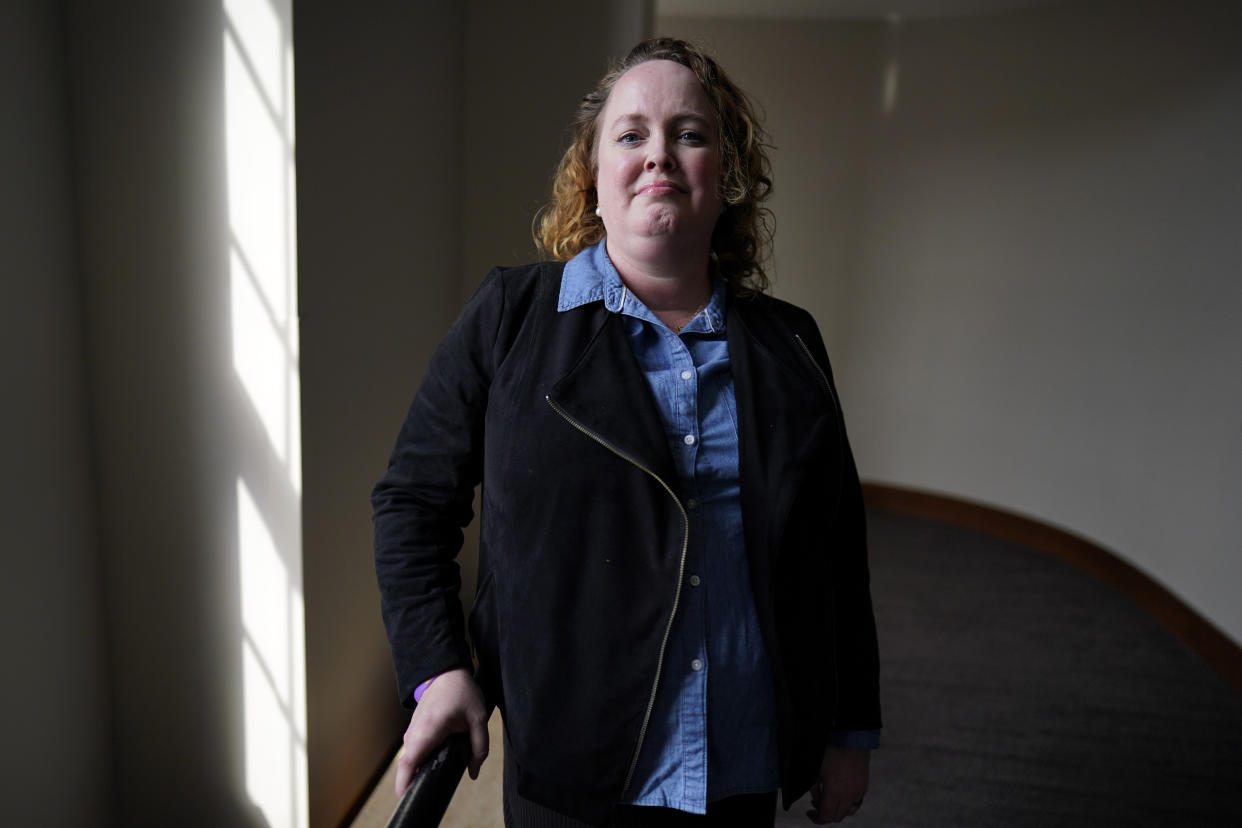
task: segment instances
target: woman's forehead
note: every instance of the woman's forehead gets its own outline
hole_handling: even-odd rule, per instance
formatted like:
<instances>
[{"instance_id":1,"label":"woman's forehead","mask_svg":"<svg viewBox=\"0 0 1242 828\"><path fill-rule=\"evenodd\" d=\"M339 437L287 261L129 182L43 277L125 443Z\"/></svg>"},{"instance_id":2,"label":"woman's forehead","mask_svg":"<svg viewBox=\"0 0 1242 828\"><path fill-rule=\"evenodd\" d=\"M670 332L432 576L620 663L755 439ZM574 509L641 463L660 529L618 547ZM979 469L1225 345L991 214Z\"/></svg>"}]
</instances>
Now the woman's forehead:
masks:
<instances>
[{"instance_id":1,"label":"woman's forehead","mask_svg":"<svg viewBox=\"0 0 1242 828\"><path fill-rule=\"evenodd\" d=\"M714 111L705 91L693 71L679 63L667 60L650 60L634 66L622 75L614 85L603 113L606 121L630 114L646 114L652 110L698 115L714 121Z\"/></svg>"}]
</instances>

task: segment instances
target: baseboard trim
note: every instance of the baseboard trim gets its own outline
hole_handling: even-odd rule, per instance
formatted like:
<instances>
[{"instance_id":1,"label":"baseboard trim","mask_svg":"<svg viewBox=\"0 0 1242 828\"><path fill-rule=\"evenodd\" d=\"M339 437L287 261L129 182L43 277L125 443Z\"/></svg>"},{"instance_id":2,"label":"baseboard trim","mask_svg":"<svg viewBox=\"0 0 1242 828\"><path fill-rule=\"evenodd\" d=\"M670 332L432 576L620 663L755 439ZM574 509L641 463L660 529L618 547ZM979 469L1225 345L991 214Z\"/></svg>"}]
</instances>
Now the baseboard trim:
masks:
<instances>
[{"instance_id":1,"label":"baseboard trim","mask_svg":"<svg viewBox=\"0 0 1242 828\"><path fill-rule=\"evenodd\" d=\"M1074 565L1117 589L1175 635L1230 684L1238 693L1242 694L1242 647L1205 618L1146 574L1112 552L1064 530L991 506L947 495L877 483L863 483L864 499L869 507L906 514L986 533L1049 555Z\"/></svg>"}]
</instances>

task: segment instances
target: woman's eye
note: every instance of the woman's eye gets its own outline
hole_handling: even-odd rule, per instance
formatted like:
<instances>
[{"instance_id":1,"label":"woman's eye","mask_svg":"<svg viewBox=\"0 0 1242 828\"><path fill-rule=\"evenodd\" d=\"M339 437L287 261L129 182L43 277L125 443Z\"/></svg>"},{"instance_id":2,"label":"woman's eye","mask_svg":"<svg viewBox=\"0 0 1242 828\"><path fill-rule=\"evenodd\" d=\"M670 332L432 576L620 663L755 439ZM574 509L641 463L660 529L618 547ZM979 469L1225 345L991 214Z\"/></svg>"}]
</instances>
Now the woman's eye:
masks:
<instances>
[{"instance_id":1,"label":"woman's eye","mask_svg":"<svg viewBox=\"0 0 1242 828\"><path fill-rule=\"evenodd\" d=\"M701 133L691 130L687 130L680 133L679 138L683 141L689 143L704 143L704 138Z\"/></svg>"},{"instance_id":2,"label":"woman's eye","mask_svg":"<svg viewBox=\"0 0 1242 828\"><path fill-rule=\"evenodd\" d=\"M635 143L640 140L640 136L634 132L626 132L617 138L618 143L624 144Z\"/></svg>"}]
</instances>

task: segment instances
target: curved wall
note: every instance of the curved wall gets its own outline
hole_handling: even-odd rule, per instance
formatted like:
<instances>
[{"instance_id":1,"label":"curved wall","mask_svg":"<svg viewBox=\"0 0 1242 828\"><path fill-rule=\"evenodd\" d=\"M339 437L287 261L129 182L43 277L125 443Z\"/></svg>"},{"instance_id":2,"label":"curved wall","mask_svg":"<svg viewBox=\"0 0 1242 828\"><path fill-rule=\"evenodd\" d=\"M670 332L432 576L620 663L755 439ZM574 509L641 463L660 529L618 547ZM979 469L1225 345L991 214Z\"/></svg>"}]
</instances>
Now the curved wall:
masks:
<instances>
[{"instance_id":1,"label":"curved wall","mask_svg":"<svg viewBox=\"0 0 1242 828\"><path fill-rule=\"evenodd\" d=\"M1165 585L1235 640L1242 640L1242 607L1236 599L1242 552L1242 239L1242 55L1236 48L1242 17L1225 3L1083 3L1018 13L890 26L879 24L661 21L661 29L703 35L767 109L776 145L777 293L809 306L826 328L862 474L872 480L963 496L1060 525L1116 552ZM804 183L835 167L842 172L809 190ZM848 49L857 55L847 68L828 71ZM768 68L764 55L781 48L782 65Z\"/></svg>"}]
</instances>

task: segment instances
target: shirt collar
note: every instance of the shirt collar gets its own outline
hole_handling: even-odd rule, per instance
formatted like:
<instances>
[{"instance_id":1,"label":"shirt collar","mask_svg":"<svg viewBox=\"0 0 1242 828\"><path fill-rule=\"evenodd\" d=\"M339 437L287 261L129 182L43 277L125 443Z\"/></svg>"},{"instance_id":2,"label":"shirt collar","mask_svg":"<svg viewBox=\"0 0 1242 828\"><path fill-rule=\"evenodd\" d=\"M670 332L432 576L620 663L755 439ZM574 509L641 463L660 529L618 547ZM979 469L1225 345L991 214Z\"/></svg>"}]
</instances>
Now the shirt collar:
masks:
<instances>
[{"instance_id":1,"label":"shirt collar","mask_svg":"<svg viewBox=\"0 0 1242 828\"><path fill-rule=\"evenodd\" d=\"M656 317L624 284L606 252L606 238L583 249L567 263L563 272L557 310L564 312L595 301L603 301L605 308L611 312L635 317L658 324ZM724 330L726 290L723 280L713 274L712 281L712 294L707 307L680 332L720 333Z\"/></svg>"}]
</instances>

